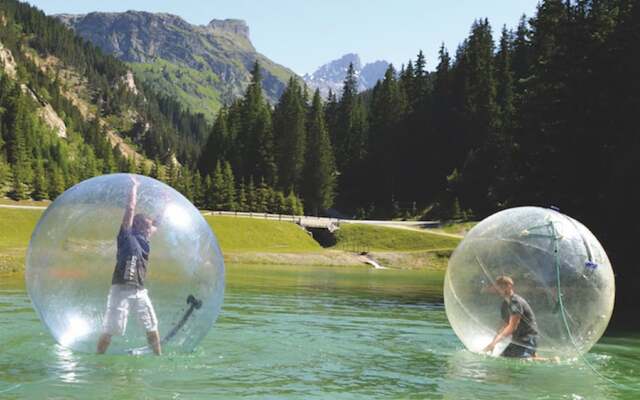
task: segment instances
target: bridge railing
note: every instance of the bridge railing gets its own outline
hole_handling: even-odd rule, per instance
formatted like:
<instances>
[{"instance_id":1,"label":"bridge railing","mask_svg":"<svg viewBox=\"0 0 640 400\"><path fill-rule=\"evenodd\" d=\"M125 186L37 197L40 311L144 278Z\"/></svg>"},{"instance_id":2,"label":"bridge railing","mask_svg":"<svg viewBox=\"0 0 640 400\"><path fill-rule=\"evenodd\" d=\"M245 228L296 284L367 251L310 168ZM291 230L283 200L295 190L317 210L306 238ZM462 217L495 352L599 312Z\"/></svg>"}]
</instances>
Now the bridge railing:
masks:
<instances>
[{"instance_id":1,"label":"bridge railing","mask_svg":"<svg viewBox=\"0 0 640 400\"><path fill-rule=\"evenodd\" d=\"M305 227L318 228L337 229L340 224L340 219L323 217L317 217L300 215L278 214L266 213L231 211L203 211L202 215L213 215L228 216L274 220L292 222Z\"/></svg>"}]
</instances>

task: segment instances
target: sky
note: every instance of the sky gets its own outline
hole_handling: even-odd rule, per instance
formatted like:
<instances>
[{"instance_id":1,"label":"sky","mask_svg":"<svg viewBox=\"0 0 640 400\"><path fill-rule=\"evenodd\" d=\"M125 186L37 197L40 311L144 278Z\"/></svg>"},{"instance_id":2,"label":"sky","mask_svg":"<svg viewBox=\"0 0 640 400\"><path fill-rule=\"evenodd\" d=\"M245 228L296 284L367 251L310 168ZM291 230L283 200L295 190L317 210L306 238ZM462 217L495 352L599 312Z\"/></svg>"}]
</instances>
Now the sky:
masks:
<instances>
[{"instance_id":1,"label":"sky","mask_svg":"<svg viewBox=\"0 0 640 400\"><path fill-rule=\"evenodd\" d=\"M435 69L439 47L443 43L452 55L457 47L468 35L471 25L475 19L488 17L497 41L503 25L514 29L522 15L534 16L538 0L383 0L172 0L30 0L29 3L41 9L47 14L66 13L80 14L96 11L120 12L130 10L169 13L179 15L191 24L205 25L212 19L232 18L245 20L250 28L250 38L257 51L301 75L315 71L318 67L347 53L358 53L364 64L378 60L385 60L399 67L410 59L414 60L419 50L424 51L428 70Z\"/></svg>"}]
</instances>

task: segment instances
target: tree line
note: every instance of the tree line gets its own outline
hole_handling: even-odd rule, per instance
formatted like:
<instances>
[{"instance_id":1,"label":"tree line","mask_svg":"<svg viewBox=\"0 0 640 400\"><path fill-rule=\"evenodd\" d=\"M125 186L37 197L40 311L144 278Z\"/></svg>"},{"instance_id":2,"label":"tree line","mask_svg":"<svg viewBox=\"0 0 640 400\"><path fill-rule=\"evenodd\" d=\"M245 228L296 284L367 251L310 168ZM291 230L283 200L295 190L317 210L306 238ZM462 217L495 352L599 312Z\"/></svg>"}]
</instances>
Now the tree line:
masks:
<instances>
[{"instance_id":1,"label":"tree line","mask_svg":"<svg viewBox=\"0 0 640 400\"><path fill-rule=\"evenodd\" d=\"M636 114L640 108L640 2L628 0L543 0L532 18L522 17L515 29L502 28L497 42L488 19L475 20L468 36L452 53L442 45L433 71L427 71L427 61L422 53L398 70L390 66L382 80L369 92L357 95L353 68L348 72L341 94L331 94L322 106L323 124L329 138L322 168L307 167L311 151L325 152L311 148L310 122L312 110L306 91L293 80L272 112L260 99L254 73L254 92L222 111L199 161L202 169L212 168L207 160L228 160L239 176L261 176L272 185L300 192L308 211L334 206L347 215L374 217L423 216L429 218L482 218L493 212L518 205L555 206L587 224L610 251L619 275L626 275L619 303L633 304L634 279L630 277L634 242L640 230L634 211L640 199L633 183L640 178L640 136L637 132ZM313 183L327 201L309 200L304 184ZM308 172L321 169L324 179L313 180Z\"/></svg>"},{"instance_id":2,"label":"tree line","mask_svg":"<svg viewBox=\"0 0 640 400\"><path fill-rule=\"evenodd\" d=\"M262 91L260 65L256 63L252 71L252 79L243 98L224 108L218 114L197 166L201 173L208 176L214 172L219 163L230 164L237 179L247 182L255 180L286 193L301 197L306 211L317 215L332 206L335 193L336 172L333 151L325 122L323 105L318 91L310 101L306 89L293 77L274 109L269 105Z\"/></svg>"}]
</instances>

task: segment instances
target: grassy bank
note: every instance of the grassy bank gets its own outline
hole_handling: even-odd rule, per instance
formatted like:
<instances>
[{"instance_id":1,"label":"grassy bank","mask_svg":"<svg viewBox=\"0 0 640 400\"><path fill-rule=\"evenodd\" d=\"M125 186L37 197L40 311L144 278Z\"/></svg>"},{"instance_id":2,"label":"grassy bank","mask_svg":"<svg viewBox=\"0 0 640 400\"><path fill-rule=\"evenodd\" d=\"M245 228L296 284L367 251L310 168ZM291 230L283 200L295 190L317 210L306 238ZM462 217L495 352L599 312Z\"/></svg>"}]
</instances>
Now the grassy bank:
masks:
<instances>
[{"instance_id":1,"label":"grassy bank","mask_svg":"<svg viewBox=\"0 0 640 400\"><path fill-rule=\"evenodd\" d=\"M337 241L335 248L350 252L365 252L385 267L409 269L433 269L444 270L451 254L460 241L459 238L441 234L436 231L425 231L385 227L366 224L343 224L336 235Z\"/></svg>"},{"instance_id":2,"label":"grassy bank","mask_svg":"<svg viewBox=\"0 0 640 400\"><path fill-rule=\"evenodd\" d=\"M459 241L458 239L433 233L356 224L343 224L337 235L337 244L333 248L324 249L302 228L290 222L223 216L204 216L206 220L215 232L226 261L234 263L311 265L345 266L350 265L363 265L363 259L357 254L363 251L367 252L385 266L395 268L432 268L441 269L445 267L448 257ZM25 254L31 234L44 210L17 208L0 208L0 272L19 272L24 268Z\"/></svg>"},{"instance_id":3,"label":"grassy bank","mask_svg":"<svg viewBox=\"0 0 640 400\"><path fill-rule=\"evenodd\" d=\"M433 229L433 231L459 235L464 236L472 228L479 222L476 221L469 221L465 222L449 222L436 229Z\"/></svg>"},{"instance_id":4,"label":"grassy bank","mask_svg":"<svg viewBox=\"0 0 640 400\"><path fill-rule=\"evenodd\" d=\"M43 211L36 209L20 209L0 208L0 272L15 272L22 269L24 264L26 250L33 230Z\"/></svg>"},{"instance_id":5,"label":"grassy bank","mask_svg":"<svg viewBox=\"0 0 640 400\"><path fill-rule=\"evenodd\" d=\"M315 252L322 250L321 246L303 229L297 225L290 222L227 216L205 216L205 220L209 223L217 237L221 248L225 252L256 252L279 253L292 253Z\"/></svg>"},{"instance_id":6,"label":"grassy bank","mask_svg":"<svg viewBox=\"0 0 640 400\"><path fill-rule=\"evenodd\" d=\"M406 251L445 250L454 249L459 242L459 239L438 234L434 232L411 230L377 226L365 224L342 224L340 230L336 233L337 243L336 248L349 251L364 251L371 252L380 251L384 252L391 251Z\"/></svg>"}]
</instances>

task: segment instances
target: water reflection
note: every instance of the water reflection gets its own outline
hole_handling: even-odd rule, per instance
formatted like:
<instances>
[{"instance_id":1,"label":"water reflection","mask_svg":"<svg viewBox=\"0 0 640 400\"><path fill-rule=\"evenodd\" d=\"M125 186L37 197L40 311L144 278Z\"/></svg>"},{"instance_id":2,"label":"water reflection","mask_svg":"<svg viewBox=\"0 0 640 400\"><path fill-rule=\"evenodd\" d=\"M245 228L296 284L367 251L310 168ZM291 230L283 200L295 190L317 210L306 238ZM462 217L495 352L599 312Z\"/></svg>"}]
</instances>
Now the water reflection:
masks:
<instances>
[{"instance_id":1,"label":"water reflection","mask_svg":"<svg viewBox=\"0 0 640 400\"><path fill-rule=\"evenodd\" d=\"M69 349L59 345L55 346L56 363L51 373L55 375L63 382L66 383L79 383L79 377L80 368L79 361L79 357L76 355Z\"/></svg>"},{"instance_id":2,"label":"water reflection","mask_svg":"<svg viewBox=\"0 0 640 400\"><path fill-rule=\"evenodd\" d=\"M445 386L448 399L492 399L500 392L502 397L512 399L551 398L570 398L607 399L612 398L614 388L608 383L599 377L579 360L568 362L557 363L549 361L534 361L499 358L476 354L465 350L461 350L450 355L447 360L447 368Z\"/></svg>"}]
</instances>

